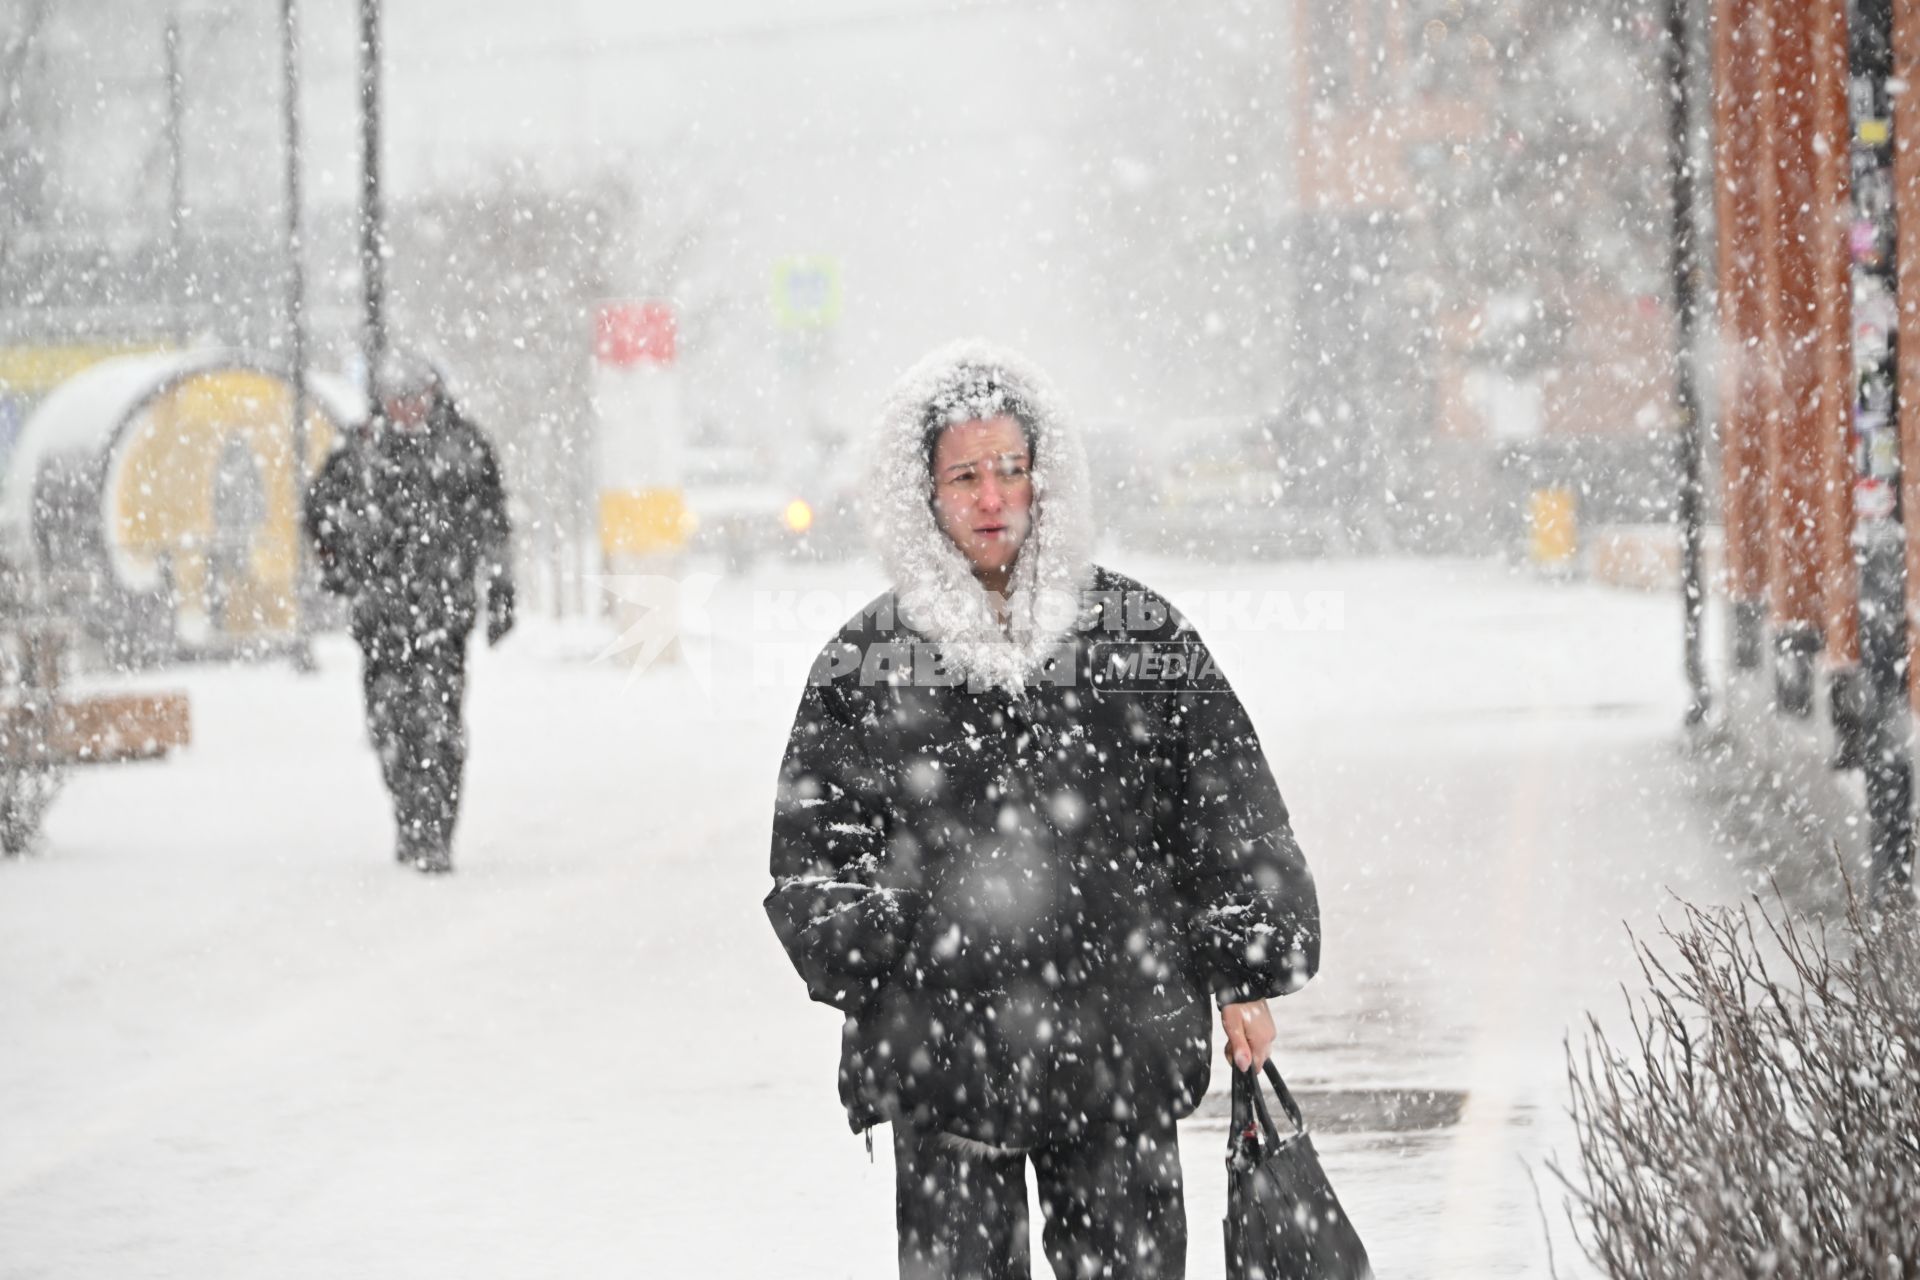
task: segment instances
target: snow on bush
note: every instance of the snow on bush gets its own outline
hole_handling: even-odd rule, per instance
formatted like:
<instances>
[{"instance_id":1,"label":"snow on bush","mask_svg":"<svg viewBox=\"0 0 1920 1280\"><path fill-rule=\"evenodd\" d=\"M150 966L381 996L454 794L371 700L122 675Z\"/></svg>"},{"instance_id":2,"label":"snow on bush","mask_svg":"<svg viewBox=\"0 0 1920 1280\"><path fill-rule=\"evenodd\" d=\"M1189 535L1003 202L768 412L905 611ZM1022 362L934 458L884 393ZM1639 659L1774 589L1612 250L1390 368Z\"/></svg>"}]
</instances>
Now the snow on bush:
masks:
<instances>
[{"instance_id":1,"label":"snow on bush","mask_svg":"<svg viewBox=\"0 0 1920 1280\"><path fill-rule=\"evenodd\" d=\"M1899 1277L1920 1274L1920 924L1911 911L1882 915L1867 910L1849 887L1844 923L1831 926L1756 899L1752 907L1705 909L1684 904L1684 923L1662 929L1673 956L1664 962L1644 940L1636 945L1650 991L1631 1010L1631 1042L1611 1040L1591 1017L1584 1049L1567 1051L1573 1115L1579 1142L1579 1172L1555 1170L1570 1193L1569 1211L1584 1249L1605 1274L1616 1277Z\"/></svg>"}]
</instances>

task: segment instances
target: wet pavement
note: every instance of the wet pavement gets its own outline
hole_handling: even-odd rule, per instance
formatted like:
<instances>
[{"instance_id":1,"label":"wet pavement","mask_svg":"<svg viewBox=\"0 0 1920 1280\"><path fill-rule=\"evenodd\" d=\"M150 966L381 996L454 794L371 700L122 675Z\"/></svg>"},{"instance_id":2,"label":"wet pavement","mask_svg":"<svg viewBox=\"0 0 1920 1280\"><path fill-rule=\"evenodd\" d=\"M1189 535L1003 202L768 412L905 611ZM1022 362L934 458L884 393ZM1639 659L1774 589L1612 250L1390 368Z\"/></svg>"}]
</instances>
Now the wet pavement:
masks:
<instances>
[{"instance_id":1,"label":"wet pavement","mask_svg":"<svg viewBox=\"0 0 1920 1280\"><path fill-rule=\"evenodd\" d=\"M1555 1152L1572 1168L1563 1047L1590 1010L1611 1025L1621 1009L1621 984L1638 985L1628 929L1651 934L1674 895L1727 902L1753 883L1740 850L1717 836L1715 814L1697 800L1682 739L1678 609L1668 598L1576 584L1554 586L1480 565L1367 567L1346 582L1342 632L1211 636L1258 724L1321 888L1326 930L1321 976L1276 1006L1279 1063L1298 1093L1325 1164L1384 1276L1482 1277L1547 1275L1549 1230L1560 1274L1581 1274L1548 1160ZM1218 1274L1211 1231L1224 1181L1209 1164L1225 1142L1218 1093L1188 1125L1185 1140L1196 1278ZM1294 589L1338 581L1328 570L1306 568ZM1208 574L1196 574L1187 590L1209 590Z\"/></svg>"}]
</instances>

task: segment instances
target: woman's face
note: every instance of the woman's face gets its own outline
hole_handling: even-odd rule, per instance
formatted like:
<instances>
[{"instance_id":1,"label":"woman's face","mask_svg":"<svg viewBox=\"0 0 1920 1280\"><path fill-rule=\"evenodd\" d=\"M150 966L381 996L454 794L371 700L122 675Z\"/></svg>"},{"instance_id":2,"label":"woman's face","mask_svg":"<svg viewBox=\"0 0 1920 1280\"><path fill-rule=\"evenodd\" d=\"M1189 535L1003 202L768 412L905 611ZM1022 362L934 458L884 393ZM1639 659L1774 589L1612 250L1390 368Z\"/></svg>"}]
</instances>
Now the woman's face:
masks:
<instances>
[{"instance_id":1,"label":"woman's face","mask_svg":"<svg viewBox=\"0 0 1920 1280\"><path fill-rule=\"evenodd\" d=\"M1030 530L1032 498L1031 457L1022 428L1014 416L1006 415L961 423L946 428L937 440L933 463L934 509L940 530L962 551L976 575L1001 579L1010 570Z\"/></svg>"}]
</instances>

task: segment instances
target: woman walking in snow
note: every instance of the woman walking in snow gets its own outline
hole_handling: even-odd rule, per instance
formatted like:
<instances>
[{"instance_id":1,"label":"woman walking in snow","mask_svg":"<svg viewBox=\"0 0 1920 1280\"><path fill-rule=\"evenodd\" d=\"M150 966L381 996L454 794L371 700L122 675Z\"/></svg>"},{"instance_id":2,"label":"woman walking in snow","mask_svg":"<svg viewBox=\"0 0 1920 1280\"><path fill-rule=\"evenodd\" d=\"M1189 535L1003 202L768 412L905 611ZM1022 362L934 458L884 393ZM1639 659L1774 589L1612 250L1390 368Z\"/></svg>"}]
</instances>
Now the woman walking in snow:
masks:
<instances>
[{"instance_id":1,"label":"woman walking in snow","mask_svg":"<svg viewBox=\"0 0 1920 1280\"><path fill-rule=\"evenodd\" d=\"M1082 446L1041 375L1011 353L967 342L930 354L896 387L881 421L871 480L872 533L895 586L847 623L816 660L785 753L774 820L768 915L812 997L845 1013L839 1090L855 1132L889 1121L894 1139L901 1276L1027 1277L1026 1164L1037 1178L1046 1254L1057 1277L1184 1275L1186 1229L1175 1121L1193 1111L1209 1082L1211 1001L1218 1005L1229 1059L1244 1069L1263 1064L1274 1034L1267 999L1300 987L1318 967L1319 917L1313 883L1249 718L1196 633L1156 593L1090 562L1093 503Z\"/></svg>"}]
</instances>

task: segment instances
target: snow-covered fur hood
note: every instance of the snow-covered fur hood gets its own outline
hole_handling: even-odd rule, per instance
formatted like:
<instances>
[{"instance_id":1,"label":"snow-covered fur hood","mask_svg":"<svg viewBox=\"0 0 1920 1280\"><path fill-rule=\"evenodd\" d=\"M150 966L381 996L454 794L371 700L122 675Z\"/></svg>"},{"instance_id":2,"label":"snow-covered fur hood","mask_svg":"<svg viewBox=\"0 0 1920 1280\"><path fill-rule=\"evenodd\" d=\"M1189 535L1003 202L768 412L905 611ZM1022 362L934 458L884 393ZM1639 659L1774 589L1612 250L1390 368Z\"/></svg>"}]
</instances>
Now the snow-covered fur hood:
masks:
<instances>
[{"instance_id":1,"label":"snow-covered fur hood","mask_svg":"<svg viewBox=\"0 0 1920 1280\"><path fill-rule=\"evenodd\" d=\"M1075 624L1081 593L1092 577L1090 556L1094 530L1086 454L1051 384L1036 368L1014 353L976 339L939 347L914 365L892 389L881 415L868 464L868 523L871 542L893 580L901 622L941 645L948 665L972 682L1020 693ZM1032 524L1011 576L1007 627L999 625L991 603L960 551L936 525L924 434L935 414L952 424L1007 413L1021 418L1031 433L1034 456Z\"/></svg>"}]
</instances>

